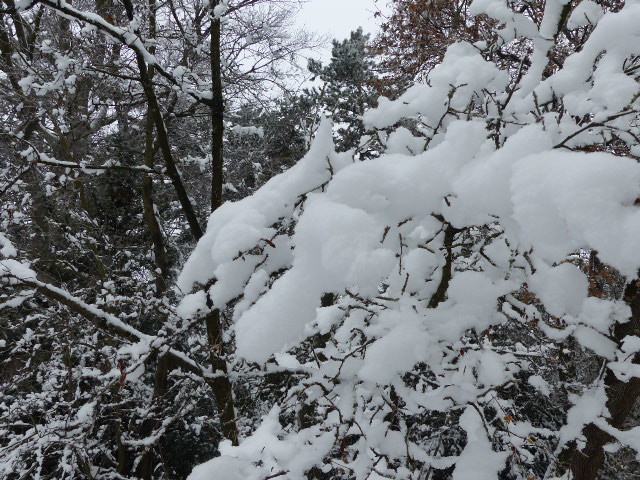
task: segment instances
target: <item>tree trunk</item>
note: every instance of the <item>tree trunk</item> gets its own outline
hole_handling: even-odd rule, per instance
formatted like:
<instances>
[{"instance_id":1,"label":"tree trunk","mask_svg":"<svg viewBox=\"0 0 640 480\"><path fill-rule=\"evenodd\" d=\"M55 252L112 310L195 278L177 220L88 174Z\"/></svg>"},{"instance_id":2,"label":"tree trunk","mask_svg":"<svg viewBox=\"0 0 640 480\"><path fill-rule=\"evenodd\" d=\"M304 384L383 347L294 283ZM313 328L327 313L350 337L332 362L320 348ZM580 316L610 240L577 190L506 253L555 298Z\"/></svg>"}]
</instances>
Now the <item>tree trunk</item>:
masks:
<instances>
[{"instance_id":1,"label":"tree trunk","mask_svg":"<svg viewBox=\"0 0 640 480\"><path fill-rule=\"evenodd\" d=\"M172 154L165 123L155 92L152 81L149 76L149 70L145 59L141 53L137 51L135 53L141 82L147 102L149 113L153 119L158 137L159 146L165 163L166 171L173 185L195 241L202 237L203 232L199 224L195 210L183 183ZM123 0L128 19L132 22L134 19L133 6L130 0Z\"/></svg>"},{"instance_id":2,"label":"tree trunk","mask_svg":"<svg viewBox=\"0 0 640 480\"><path fill-rule=\"evenodd\" d=\"M212 85L211 120L212 130L212 144L211 149L212 161L211 208L212 212L221 206L222 202L223 170L223 148L224 118L224 102L222 89L221 58L220 42L221 30L221 24L220 19L214 17L212 11L211 41L210 44L211 55L210 62ZM212 10L220 3L220 0L216 0L212 2Z\"/></svg>"},{"instance_id":3,"label":"tree trunk","mask_svg":"<svg viewBox=\"0 0 640 480\"><path fill-rule=\"evenodd\" d=\"M574 480L597 480L599 472L603 465L605 456L603 449L604 445L613 441L612 437L593 424L589 424L582 430L586 440L586 447L580 452L575 446L569 454L569 468L573 475ZM640 395L640 378L634 378L626 382L620 380L608 369L605 379L605 384L609 400L606 405L611 417L609 422L611 426L620 430ZM629 322L616 325L614 332L614 337L619 343L626 335L638 335L640 331L640 279L635 279L626 286L623 299L630 307L632 312ZM635 354L634 363L640 364L640 354Z\"/></svg>"},{"instance_id":4,"label":"tree trunk","mask_svg":"<svg viewBox=\"0 0 640 480\"><path fill-rule=\"evenodd\" d=\"M428 308L437 308L439 304L445 301L447 297L447 293L453 272L453 262L454 258L453 253L453 243L456 235L460 230L454 228L451 224L447 224L444 230L444 235L443 246L446 250L445 264L442 270L442 275L438 287L428 303ZM444 223L444 218L440 216L436 218Z\"/></svg>"},{"instance_id":5,"label":"tree trunk","mask_svg":"<svg viewBox=\"0 0 640 480\"><path fill-rule=\"evenodd\" d=\"M210 65L211 69L212 91L211 113L212 135L211 153L212 159L211 212L222 206L223 162L224 104L222 88L220 39L221 31L221 24L220 19L215 17L213 11L220 1L216 0L211 3L212 22L210 47L211 53ZM209 382L215 396L220 416L221 426L224 437L232 441L234 445L238 445L238 430L236 424L232 385L227 375L223 375ZM223 357L224 351L222 329L220 319L220 311L214 308L205 319L211 363L214 372L228 374L228 368Z\"/></svg>"},{"instance_id":6,"label":"tree trunk","mask_svg":"<svg viewBox=\"0 0 640 480\"><path fill-rule=\"evenodd\" d=\"M145 217L153 245L155 262L157 269L155 273L156 287L156 296L161 297L167 289L170 277L169 268L169 261L166 254L161 227L156 216L155 207L153 199L153 183L151 175L147 174L142 179L142 193ZM164 397L167 391L168 377L171 367L169 356L163 355L157 359L152 402L158 408L158 412L162 412ZM148 110L145 137L145 166L154 169L154 150L153 139L154 123L150 112ZM144 454L139 465L139 475L145 480L152 480L155 465L153 461L153 450L151 446ZM153 430L162 423L155 418L151 417L145 420L141 426L140 437L145 438L152 434ZM154 39L156 35L156 23L155 0L149 0L149 37ZM148 77L151 82L154 73L153 68L149 68ZM155 54L155 46L149 48L151 54Z\"/></svg>"},{"instance_id":7,"label":"tree trunk","mask_svg":"<svg viewBox=\"0 0 640 480\"><path fill-rule=\"evenodd\" d=\"M228 371L226 362L223 358L224 350L220 317L220 310L214 309L209 313L205 319L207 331L209 350L211 366L214 374L225 374L207 382L213 391L219 413L222 433L225 438L231 441L233 445L238 445L238 430L235 415L235 410L232 385L227 375Z\"/></svg>"},{"instance_id":8,"label":"tree trunk","mask_svg":"<svg viewBox=\"0 0 640 480\"><path fill-rule=\"evenodd\" d=\"M162 412L164 397L167 391L168 383L168 375L172 367L168 356L163 355L158 358L154 380L153 403L158 407L158 411ZM151 480L153 477L154 466L153 457L153 450L150 446L147 452L146 451L141 460L138 468L140 477L144 480ZM143 422L140 432L140 438L145 438L152 434L154 429L160 426L161 422L156 418L148 418Z\"/></svg>"},{"instance_id":9,"label":"tree trunk","mask_svg":"<svg viewBox=\"0 0 640 480\"><path fill-rule=\"evenodd\" d=\"M160 225L156 216L155 207L153 200L153 182L150 174L146 174L143 178L142 185L142 193L145 219L148 227L153 245L155 263L158 270L155 274L156 284L156 294L159 298L167 288L169 279L169 262L166 254L163 237ZM154 149L153 140L154 122L150 111L148 108L145 137L145 166L151 169L154 169ZM155 0L149 0L149 38L156 39L156 23ZM149 82L153 80L154 70L151 66L148 71ZM155 46L151 45L148 49L152 55L155 54Z\"/></svg>"}]
</instances>

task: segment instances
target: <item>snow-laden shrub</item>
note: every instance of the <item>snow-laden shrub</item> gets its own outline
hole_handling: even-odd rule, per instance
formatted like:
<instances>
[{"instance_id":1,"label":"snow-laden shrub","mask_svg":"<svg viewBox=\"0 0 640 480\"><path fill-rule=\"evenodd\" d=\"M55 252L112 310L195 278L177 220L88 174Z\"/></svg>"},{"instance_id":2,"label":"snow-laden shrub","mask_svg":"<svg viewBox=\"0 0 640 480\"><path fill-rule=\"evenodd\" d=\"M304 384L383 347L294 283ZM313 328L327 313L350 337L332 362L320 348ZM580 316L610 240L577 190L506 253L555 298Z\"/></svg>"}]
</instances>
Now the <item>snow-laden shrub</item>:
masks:
<instances>
[{"instance_id":1,"label":"snow-laden shrub","mask_svg":"<svg viewBox=\"0 0 640 480\"><path fill-rule=\"evenodd\" d=\"M495 19L498 45L457 43L450 47L442 63L432 71L426 84L416 85L395 101L381 99L378 108L366 113L363 121L383 139L388 152L373 160L354 162L350 153L335 153L329 121L324 121L306 158L245 200L224 205L212 215L206 232L185 267L178 284L184 292L205 284L208 289L185 296L179 314L188 319L207 309L207 299L217 308L235 305L231 336L236 342L236 368L251 362L265 372L289 372L296 379L285 398L239 446L221 445L222 456L196 468L190 479L343 478L400 480L430 478L476 479L550 477L563 472L563 454L590 444L586 424L607 432L611 440L640 451L637 429L625 432L608 420L614 383L640 376L637 361L640 339L617 327L637 321L629 299L596 294L584 264L587 257L596 258L632 286L640 266L640 232L638 142L638 57L640 46L640 3L630 0L620 12L604 14L596 3L584 1L571 15L572 1L548 0L540 23L510 9L503 0L475 0L472 11ZM506 72L492 62L496 47L509 49L530 48L530 55ZM562 61L554 62L555 51L568 48L564 30L587 39ZM413 119L421 137L393 125L406 118Z\"/></svg>"}]
</instances>

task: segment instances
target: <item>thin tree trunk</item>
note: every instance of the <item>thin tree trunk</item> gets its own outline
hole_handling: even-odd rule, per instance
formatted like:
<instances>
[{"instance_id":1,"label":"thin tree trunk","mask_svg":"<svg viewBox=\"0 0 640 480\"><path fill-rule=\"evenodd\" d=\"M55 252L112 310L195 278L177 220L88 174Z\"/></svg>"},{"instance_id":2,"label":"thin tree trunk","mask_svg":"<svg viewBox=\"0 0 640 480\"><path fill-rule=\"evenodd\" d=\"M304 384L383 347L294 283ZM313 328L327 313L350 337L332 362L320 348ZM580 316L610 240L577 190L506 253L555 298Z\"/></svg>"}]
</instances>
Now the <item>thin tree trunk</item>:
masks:
<instances>
[{"instance_id":1,"label":"thin tree trunk","mask_svg":"<svg viewBox=\"0 0 640 480\"><path fill-rule=\"evenodd\" d=\"M173 366L168 356L163 355L158 358L154 380L154 387L152 403L156 406L159 412L163 410L164 397L168 388L168 375ZM149 447L148 451L145 452L141 460L138 468L140 477L145 480L152 480L155 465L153 461L153 448ZM145 420L141 426L140 437L145 438L152 434L154 429L160 426L161 422L156 418L151 417ZM149 416L153 415L152 411Z\"/></svg>"},{"instance_id":2,"label":"thin tree trunk","mask_svg":"<svg viewBox=\"0 0 640 480\"><path fill-rule=\"evenodd\" d=\"M225 374L210 381L209 384L213 391L219 413L222 433L225 438L231 441L233 445L238 445L238 430L236 422L234 401L232 385L227 375L228 369L226 362L223 358L224 353L224 349L219 309L214 309L206 316L205 320L207 332L210 360L212 369L216 374L223 373Z\"/></svg>"},{"instance_id":3,"label":"thin tree trunk","mask_svg":"<svg viewBox=\"0 0 640 480\"><path fill-rule=\"evenodd\" d=\"M142 187L142 193L145 217L153 245L155 263L158 270L155 275L156 283L156 294L159 298L167 288L169 277L169 262L166 254L162 232L160 225L156 216L155 207L153 199L153 182L150 173L143 176ZM154 168L154 138L153 134L154 128L154 122L150 111L148 108L145 136L145 166L153 170ZM149 0L149 38L155 39L156 35L156 11L155 0ZM154 70L151 66L148 71L148 79L151 83L154 74ZM148 47L151 54L155 54L155 46Z\"/></svg>"},{"instance_id":4,"label":"thin tree trunk","mask_svg":"<svg viewBox=\"0 0 640 480\"><path fill-rule=\"evenodd\" d=\"M144 209L144 214L153 245L155 263L158 271L155 272L156 290L156 296L159 297L166 291L170 274L169 269L169 261L166 253L162 231L156 215L155 206L153 199L153 182L150 174L144 174L142 182L142 194ZM154 168L153 151L153 121L150 115L147 116L146 137L145 165L150 168Z\"/></svg>"},{"instance_id":5,"label":"thin tree trunk","mask_svg":"<svg viewBox=\"0 0 640 480\"><path fill-rule=\"evenodd\" d=\"M212 22L210 47L211 53L212 100L211 105L212 141L211 153L212 157L211 212L222 206L223 162L224 105L222 88L220 39L221 31L221 22L213 13L214 9L220 2L216 0L211 3ZM238 445L238 430L236 424L232 385L227 375L214 379L210 384L216 400L220 416L221 426L224 437L232 441L234 445ZM228 368L223 357L224 351L222 330L219 309L214 309L205 317L211 365L214 372L228 373Z\"/></svg>"},{"instance_id":6,"label":"thin tree trunk","mask_svg":"<svg viewBox=\"0 0 640 480\"><path fill-rule=\"evenodd\" d=\"M167 289L170 277L169 266L169 261L166 253L162 231L156 215L153 197L153 182L151 176L147 174L143 177L142 186L142 193L145 217L153 245L155 262L157 269L155 273L156 287L156 296L161 297ZM164 354L157 359L152 402L160 413L163 408L164 397L167 391L169 373L172 367L169 357ZM154 122L150 111L148 110L145 137L145 166L154 169L154 144L153 140ZM143 455L138 468L140 476L145 480L151 480L155 467L153 460L153 448L150 447ZM153 430L160 425L159 420L151 416L142 423L140 434L141 438L145 438L152 434ZM149 0L149 37L153 39L156 37L156 7L155 0ZM152 66L148 72L148 80L152 80L154 72ZM155 54L155 46L149 48L151 54Z\"/></svg>"},{"instance_id":7,"label":"thin tree trunk","mask_svg":"<svg viewBox=\"0 0 640 480\"><path fill-rule=\"evenodd\" d=\"M172 154L165 123L162 114L149 73L146 61L142 54L137 51L135 53L139 71L140 79L147 101L149 111L153 119L158 137L158 141L168 175L171 180L193 236L197 241L201 238L203 233L193 206L183 183ZM123 0L129 21L134 21L133 5L130 0Z\"/></svg>"},{"instance_id":8,"label":"thin tree trunk","mask_svg":"<svg viewBox=\"0 0 640 480\"><path fill-rule=\"evenodd\" d=\"M22 75L22 69L15 66L14 57L17 53L14 47L13 38L9 36L10 30L5 21L4 16L0 16L0 59L4 67L4 71L16 95L23 100L24 108L19 113L19 118L23 119L23 124L19 127L17 131L22 133L22 137L25 141L29 139L38 126L39 122L37 115L38 108L33 100L30 96L24 94L19 83ZM20 54L26 56L31 59L32 46L35 41L35 36L29 34L29 39L25 31L26 25L21 16L15 9L15 3L11 0L10 1L4 0L8 8L16 12L10 15L13 21L17 37L17 42L19 46Z\"/></svg>"},{"instance_id":9,"label":"thin tree trunk","mask_svg":"<svg viewBox=\"0 0 640 480\"><path fill-rule=\"evenodd\" d=\"M212 11L211 41L210 46L211 54L210 63L212 82L211 120L212 130L212 148L211 146L212 164L211 203L211 211L213 212L222 205L223 167L223 145L224 123L224 103L222 87L221 58L220 40L221 34L221 24L220 20L214 17ZM220 0L214 0L212 3L212 9L216 7L220 2Z\"/></svg>"},{"instance_id":10,"label":"thin tree trunk","mask_svg":"<svg viewBox=\"0 0 640 480\"><path fill-rule=\"evenodd\" d=\"M447 297L447 293L453 272L453 243L456 235L460 230L454 228L451 224L447 224L444 231L444 235L443 246L446 250L445 264L442 270L442 275L438 287L428 303L428 308L436 308L441 303L445 301ZM436 218L444 223L444 218L440 216L436 217Z\"/></svg>"}]
</instances>

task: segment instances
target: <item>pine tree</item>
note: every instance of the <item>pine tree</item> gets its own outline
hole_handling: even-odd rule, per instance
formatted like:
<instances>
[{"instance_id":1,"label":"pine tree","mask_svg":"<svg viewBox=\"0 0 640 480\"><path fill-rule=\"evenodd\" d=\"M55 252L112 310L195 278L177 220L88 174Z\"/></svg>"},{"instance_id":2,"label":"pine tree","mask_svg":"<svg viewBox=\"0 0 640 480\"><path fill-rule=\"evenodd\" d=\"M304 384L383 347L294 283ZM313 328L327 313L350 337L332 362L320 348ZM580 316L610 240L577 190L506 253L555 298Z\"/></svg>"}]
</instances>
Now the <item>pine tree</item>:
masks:
<instances>
[{"instance_id":1,"label":"pine tree","mask_svg":"<svg viewBox=\"0 0 640 480\"><path fill-rule=\"evenodd\" d=\"M343 151L357 148L365 132L365 128L360 118L368 108L374 106L378 95L374 87L376 77L375 72L375 67L370 48L368 44L370 36L364 34L362 28L351 32L350 38L340 41L334 39L331 59L326 66L319 61L311 59L308 66L309 71L322 82L322 86L308 90L305 94L315 100L320 106L322 112L331 116L336 126L336 139L338 150Z\"/></svg>"}]
</instances>

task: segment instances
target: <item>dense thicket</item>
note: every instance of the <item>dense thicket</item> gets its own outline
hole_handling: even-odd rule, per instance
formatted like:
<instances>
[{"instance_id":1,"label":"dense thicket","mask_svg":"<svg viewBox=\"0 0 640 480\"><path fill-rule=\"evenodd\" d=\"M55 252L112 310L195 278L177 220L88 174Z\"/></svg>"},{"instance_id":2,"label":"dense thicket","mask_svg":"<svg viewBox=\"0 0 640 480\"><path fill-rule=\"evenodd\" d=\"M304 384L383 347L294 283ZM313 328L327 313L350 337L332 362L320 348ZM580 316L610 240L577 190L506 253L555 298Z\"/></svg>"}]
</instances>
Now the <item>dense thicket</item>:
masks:
<instances>
[{"instance_id":1,"label":"dense thicket","mask_svg":"<svg viewBox=\"0 0 640 480\"><path fill-rule=\"evenodd\" d=\"M0 138L2 285L0 301L1 396L0 403L0 477L10 478L185 478L196 463L215 454L218 440L235 429L221 424L219 414L230 383L211 376L215 323L183 322L174 313L180 293L174 285L177 270L205 227L205 217L217 206L210 198L217 191L236 192L262 183L246 151L239 162L233 154L237 135L244 139L253 134L236 128L244 111L254 105L270 104L296 67L298 51L315 45L312 36L291 29L292 5L286 2L254 0L235 2L34 2L24 5L8 0L2 3L0 34ZM293 160L300 151L280 132L268 141L272 151L255 162L267 164L265 176L281 171L275 159L288 147ZM217 123L223 108L229 154L222 164L215 146L223 129ZM15 279L17 262L30 268L34 275L23 282ZM241 172L240 163L249 162L249 172Z\"/></svg>"},{"instance_id":2,"label":"dense thicket","mask_svg":"<svg viewBox=\"0 0 640 480\"><path fill-rule=\"evenodd\" d=\"M640 341L638 129L640 10L637 2L480 0L468 1L394 0L380 36L372 41L360 29L334 44L329 62L309 61L312 87L298 92L288 86L299 71L296 54L316 41L291 29L292 4L286 0L142 1L1 1L0 21L0 479L72 479L296 479L632 479L637 472Z\"/></svg>"}]
</instances>

